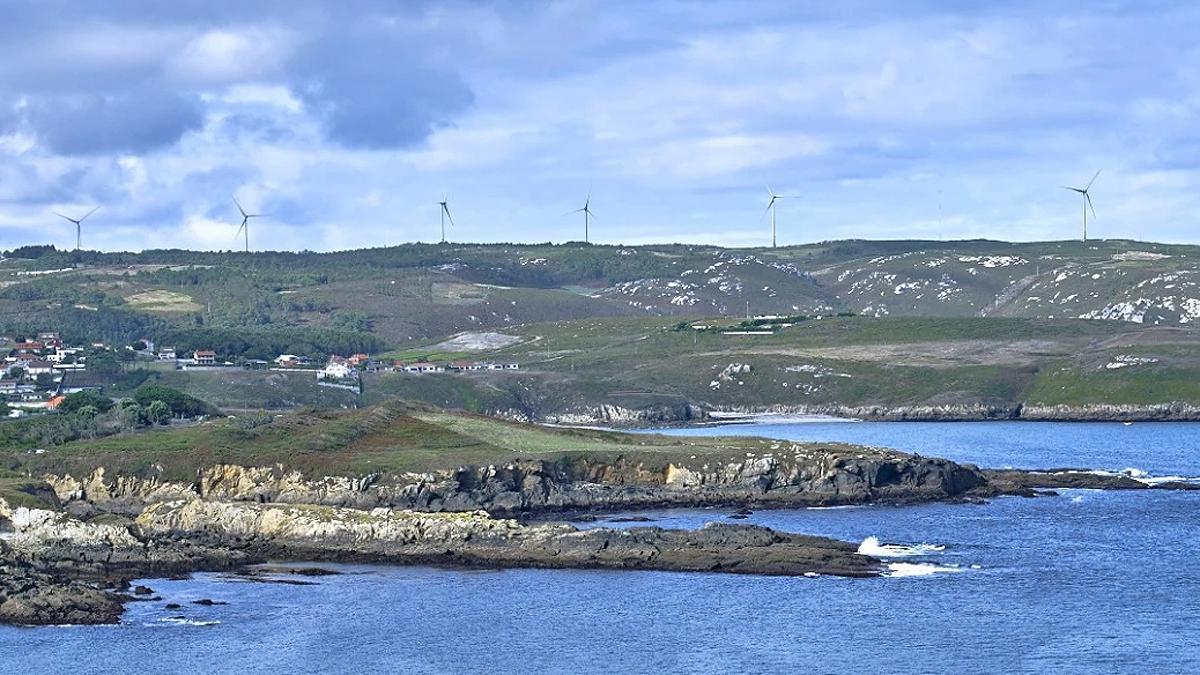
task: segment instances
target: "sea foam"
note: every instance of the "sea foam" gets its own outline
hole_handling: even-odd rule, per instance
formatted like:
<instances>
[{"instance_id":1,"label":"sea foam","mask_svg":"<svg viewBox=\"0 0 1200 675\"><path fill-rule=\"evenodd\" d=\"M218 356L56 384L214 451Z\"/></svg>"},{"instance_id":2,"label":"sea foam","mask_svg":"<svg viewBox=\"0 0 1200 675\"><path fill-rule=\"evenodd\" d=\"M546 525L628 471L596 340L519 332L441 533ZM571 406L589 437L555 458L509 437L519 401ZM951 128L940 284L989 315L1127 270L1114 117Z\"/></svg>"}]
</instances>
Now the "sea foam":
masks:
<instances>
[{"instance_id":1,"label":"sea foam","mask_svg":"<svg viewBox=\"0 0 1200 675\"><path fill-rule=\"evenodd\" d=\"M945 545L929 544L901 545L897 544L882 544L876 536L870 536L863 540L857 551L858 554L879 557L901 557L924 556L939 553L945 550Z\"/></svg>"},{"instance_id":2,"label":"sea foam","mask_svg":"<svg viewBox=\"0 0 1200 675\"><path fill-rule=\"evenodd\" d=\"M901 577L919 577L930 576L942 573L955 573L964 571L963 568L958 567L938 565L931 563L912 563L896 562L888 564L888 571L884 576L896 578Z\"/></svg>"}]
</instances>

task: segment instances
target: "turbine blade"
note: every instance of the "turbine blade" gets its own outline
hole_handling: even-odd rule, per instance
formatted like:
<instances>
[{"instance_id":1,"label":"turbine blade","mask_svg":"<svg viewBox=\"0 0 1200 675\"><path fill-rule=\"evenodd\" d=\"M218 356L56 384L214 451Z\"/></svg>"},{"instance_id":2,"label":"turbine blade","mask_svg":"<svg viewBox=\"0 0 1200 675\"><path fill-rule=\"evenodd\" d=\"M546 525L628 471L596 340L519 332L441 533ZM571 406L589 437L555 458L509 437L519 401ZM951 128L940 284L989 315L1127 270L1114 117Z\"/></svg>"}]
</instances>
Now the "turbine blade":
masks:
<instances>
[{"instance_id":1,"label":"turbine blade","mask_svg":"<svg viewBox=\"0 0 1200 675\"><path fill-rule=\"evenodd\" d=\"M52 212L56 215L68 221L73 223L78 224L78 222L71 218L62 214L57 212Z\"/></svg>"},{"instance_id":2,"label":"turbine blade","mask_svg":"<svg viewBox=\"0 0 1200 675\"><path fill-rule=\"evenodd\" d=\"M233 199L241 215L245 216L247 215L242 206L234 196Z\"/></svg>"},{"instance_id":3,"label":"turbine blade","mask_svg":"<svg viewBox=\"0 0 1200 675\"><path fill-rule=\"evenodd\" d=\"M1083 194L1085 191L1082 189L1066 186L1060 186L1064 189L1066 189L1070 191L1075 191L1075 192Z\"/></svg>"},{"instance_id":4,"label":"turbine blade","mask_svg":"<svg viewBox=\"0 0 1200 675\"><path fill-rule=\"evenodd\" d=\"M94 213L100 208L100 206L96 206L86 214L79 219L80 223Z\"/></svg>"},{"instance_id":5,"label":"turbine blade","mask_svg":"<svg viewBox=\"0 0 1200 675\"><path fill-rule=\"evenodd\" d=\"M452 226L456 225L455 224L451 214L448 208L448 206L444 206L445 211L447 218Z\"/></svg>"},{"instance_id":6,"label":"turbine blade","mask_svg":"<svg viewBox=\"0 0 1200 675\"><path fill-rule=\"evenodd\" d=\"M771 197L775 196L775 194L768 184L766 184L765 183L767 192Z\"/></svg>"},{"instance_id":7,"label":"turbine blade","mask_svg":"<svg viewBox=\"0 0 1200 675\"><path fill-rule=\"evenodd\" d=\"M1096 179L1100 174L1102 170L1103 169L1099 170L1098 170L1091 180L1090 180L1085 189L1085 191L1090 188Z\"/></svg>"},{"instance_id":8,"label":"turbine blade","mask_svg":"<svg viewBox=\"0 0 1200 675\"><path fill-rule=\"evenodd\" d=\"M1088 206L1093 214L1093 218L1096 219L1096 213L1089 193L1083 192L1084 196Z\"/></svg>"},{"instance_id":9,"label":"turbine blade","mask_svg":"<svg viewBox=\"0 0 1200 675\"><path fill-rule=\"evenodd\" d=\"M589 209L587 209L586 212L589 217L593 220L598 220L593 212Z\"/></svg>"},{"instance_id":10,"label":"turbine blade","mask_svg":"<svg viewBox=\"0 0 1200 675\"><path fill-rule=\"evenodd\" d=\"M235 237L235 239L241 234L242 230L246 227L246 223L244 221L242 224L235 233L234 239Z\"/></svg>"}]
</instances>

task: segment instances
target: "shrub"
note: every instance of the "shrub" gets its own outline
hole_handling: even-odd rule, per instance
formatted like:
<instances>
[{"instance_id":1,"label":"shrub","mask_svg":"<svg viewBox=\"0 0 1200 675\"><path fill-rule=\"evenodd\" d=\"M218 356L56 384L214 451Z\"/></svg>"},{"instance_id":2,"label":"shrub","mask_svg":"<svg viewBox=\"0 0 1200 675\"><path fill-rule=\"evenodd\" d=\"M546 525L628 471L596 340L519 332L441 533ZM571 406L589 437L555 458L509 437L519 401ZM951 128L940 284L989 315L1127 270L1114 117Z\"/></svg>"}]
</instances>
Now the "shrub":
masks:
<instances>
[{"instance_id":1,"label":"shrub","mask_svg":"<svg viewBox=\"0 0 1200 675\"><path fill-rule=\"evenodd\" d=\"M155 384L145 384L137 389L133 394L133 398L140 406L149 407L152 402L160 401L166 404L172 414L184 417L194 417L213 413L213 407L206 402L167 386Z\"/></svg>"},{"instance_id":2,"label":"shrub","mask_svg":"<svg viewBox=\"0 0 1200 675\"><path fill-rule=\"evenodd\" d=\"M172 413L170 406L162 400L154 400L145 408L147 423L163 425L169 423Z\"/></svg>"},{"instance_id":3,"label":"shrub","mask_svg":"<svg viewBox=\"0 0 1200 675\"><path fill-rule=\"evenodd\" d=\"M58 408L60 412L71 414L79 412L85 407L93 407L97 413L106 413L114 407L113 401L108 397L94 391L86 390L67 395Z\"/></svg>"}]
</instances>

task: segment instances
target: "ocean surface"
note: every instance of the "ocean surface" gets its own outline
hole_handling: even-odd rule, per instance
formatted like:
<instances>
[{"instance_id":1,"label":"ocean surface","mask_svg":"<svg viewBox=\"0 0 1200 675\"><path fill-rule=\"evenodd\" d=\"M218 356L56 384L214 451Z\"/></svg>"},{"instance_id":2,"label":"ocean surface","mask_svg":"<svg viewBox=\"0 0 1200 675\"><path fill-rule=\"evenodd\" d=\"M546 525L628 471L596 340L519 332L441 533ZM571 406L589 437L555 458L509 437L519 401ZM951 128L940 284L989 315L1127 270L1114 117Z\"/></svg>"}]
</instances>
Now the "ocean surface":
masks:
<instances>
[{"instance_id":1,"label":"ocean surface","mask_svg":"<svg viewBox=\"0 0 1200 675\"><path fill-rule=\"evenodd\" d=\"M147 580L163 601L132 603L121 626L0 629L0 673L394 673L417 672L590 673L594 672L899 673L1198 673L1200 665L1200 492L1069 490L1055 497L997 499L983 505L931 505L759 511L743 522L866 542L866 549L894 554L892 577L860 580L643 572L513 570L479 571L340 565L342 573L304 586L246 582L206 573L181 581ZM1200 424L936 423L839 423L831 424L757 424L687 430L705 434L751 434L801 440L832 440L881 445L995 467L1085 467L1152 476L1200 477ZM727 518L729 510L639 511L664 526L692 527ZM201 597L230 603L208 607L190 604ZM184 604L183 610L165 610L166 601Z\"/></svg>"}]
</instances>

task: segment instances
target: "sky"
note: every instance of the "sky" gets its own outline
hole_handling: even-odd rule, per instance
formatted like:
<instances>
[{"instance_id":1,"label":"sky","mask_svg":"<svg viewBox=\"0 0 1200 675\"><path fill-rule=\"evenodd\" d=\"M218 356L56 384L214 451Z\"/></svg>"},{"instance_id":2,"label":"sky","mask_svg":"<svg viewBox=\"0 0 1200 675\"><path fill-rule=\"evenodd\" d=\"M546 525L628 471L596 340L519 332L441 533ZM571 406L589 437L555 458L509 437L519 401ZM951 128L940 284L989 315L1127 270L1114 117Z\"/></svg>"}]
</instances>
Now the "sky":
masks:
<instances>
[{"instance_id":1,"label":"sky","mask_svg":"<svg viewBox=\"0 0 1200 675\"><path fill-rule=\"evenodd\" d=\"M848 0L840 3L648 0L446 2L129 0L119 3L0 0L0 249L43 242L73 248L75 226L56 216L98 211L84 222L83 247L104 250L241 248L234 196L250 211L270 215L250 222L253 249L330 250L439 240L439 201L447 200L453 219L446 237L455 242L561 242L583 238L582 205L591 194L592 242L616 244L688 242L741 246L770 244L767 186L786 197L777 206L780 245L842 238L1061 240L1080 236L1082 199L1061 187L1085 185L1095 172L1093 237L1200 243L1200 17L1200 5L1189 2L969 2Z\"/></svg>"}]
</instances>

